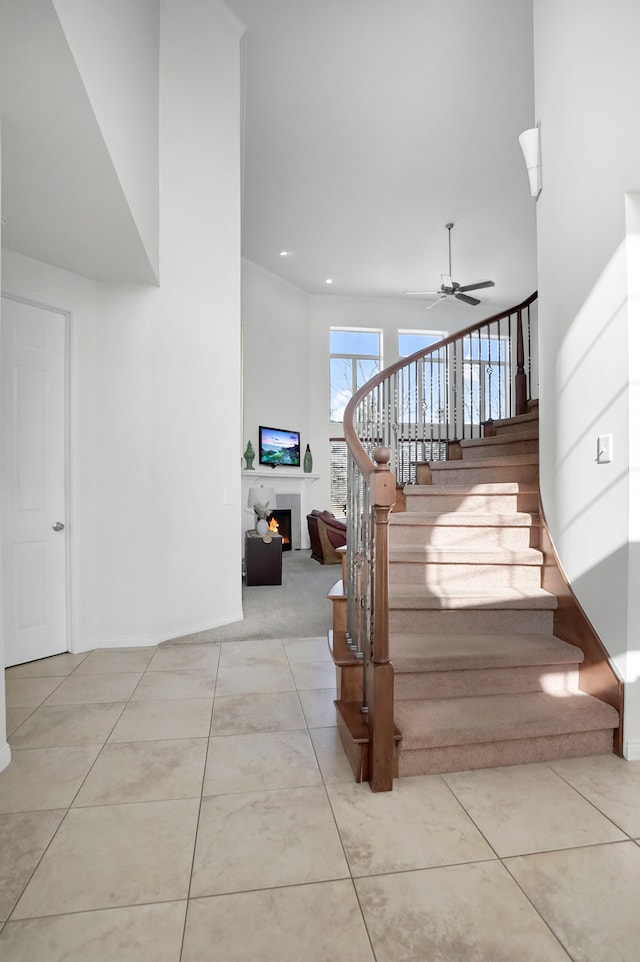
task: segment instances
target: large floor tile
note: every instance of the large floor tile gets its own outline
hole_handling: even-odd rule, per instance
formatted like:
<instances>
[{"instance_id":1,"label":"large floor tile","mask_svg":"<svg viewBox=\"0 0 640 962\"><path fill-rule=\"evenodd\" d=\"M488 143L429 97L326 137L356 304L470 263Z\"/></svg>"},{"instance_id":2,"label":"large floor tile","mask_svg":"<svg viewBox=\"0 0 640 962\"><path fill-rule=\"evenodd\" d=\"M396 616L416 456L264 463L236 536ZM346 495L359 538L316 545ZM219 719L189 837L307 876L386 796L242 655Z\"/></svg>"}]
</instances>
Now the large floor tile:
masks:
<instances>
[{"instance_id":1,"label":"large floor tile","mask_svg":"<svg viewBox=\"0 0 640 962\"><path fill-rule=\"evenodd\" d=\"M0 921L6 920L30 876L65 814L64 809L59 811L5 814L0 816Z\"/></svg>"},{"instance_id":2,"label":"large floor tile","mask_svg":"<svg viewBox=\"0 0 640 962\"><path fill-rule=\"evenodd\" d=\"M299 698L307 724L309 728L332 727L337 725L337 721L335 704L336 694L335 684L328 688L322 689L299 691Z\"/></svg>"},{"instance_id":3,"label":"large floor tile","mask_svg":"<svg viewBox=\"0 0 640 962\"><path fill-rule=\"evenodd\" d=\"M305 721L297 694L293 691L260 693L236 695L215 695L211 731L212 735L248 734L262 732L295 730L306 729Z\"/></svg>"},{"instance_id":4,"label":"large floor tile","mask_svg":"<svg viewBox=\"0 0 640 962\"><path fill-rule=\"evenodd\" d=\"M70 674L84 661L89 653L85 652L80 654L64 653L10 667L6 671L6 678L22 677L27 678L42 676L66 676Z\"/></svg>"},{"instance_id":5,"label":"large floor tile","mask_svg":"<svg viewBox=\"0 0 640 962\"><path fill-rule=\"evenodd\" d=\"M164 645L157 648L148 666L150 671L175 671L184 670L213 672L217 670L220 654L220 645L214 644L179 644L175 645Z\"/></svg>"},{"instance_id":6,"label":"large floor tile","mask_svg":"<svg viewBox=\"0 0 640 962\"><path fill-rule=\"evenodd\" d=\"M345 782L350 784L354 782L354 775L343 748L337 727L315 728L309 732L323 779L326 784L332 784Z\"/></svg>"},{"instance_id":7,"label":"large floor tile","mask_svg":"<svg viewBox=\"0 0 640 962\"><path fill-rule=\"evenodd\" d=\"M439 776L421 776L395 781L392 792L372 793L368 784L341 784L328 786L329 796L353 876L361 876L495 858L495 854Z\"/></svg>"},{"instance_id":8,"label":"large floor tile","mask_svg":"<svg viewBox=\"0 0 640 962\"><path fill-rule=\"evenodd\" d=\"M56 689L66 681L66 676L42 677L23 677L5 676L5 692L6 704L7 708L37 707Z\"/></svg>"},{"instance_id":9,"label":"large floor tile","mask_svg":"<svg viewBox=\"0 0 640 962\"><path fill-rule=\"evenodd\" d=\"M105 746L75 799L73 806L102 805L131 802L200 797L207 747L207 739L191 739L111 743Z\"/></svg>"},{"instance_id":10,"label":"large floor tile","mask_svg":"<svg viewBox=\"0 0 640 962\"><path fill-rule=\"evenodd\" d=\"M138 701L147 700L197 698L212 698L216 687L216 676L215 671L179 670L177 671L147 671L132 696L132 700Z\"/></svg>"},{"instance_id":11,"label":"large floor tile","mask_svg":"<svg viewBox=\"0 0 640 962\"><path fill-rule=\"evenodd\" d=\"M15 962L179 962L187 901L153 904L10 922L0 934L0 957Z\"/></svg>"},{"instance_id":12,"label":"large floor tile","mask_svg":"<svg viewBox=\"0 0 640 962\"><path fill-rule=\"evenodd\" d=\"M13 751L11 763L0 775L0 813L50 810L69 806L100 751L101 745L56 748L17 750Z\"/></svg>"},{"instance_id":13,"label":"large floor tile","mask_svg":"<svg viewBox=\"0 0 640 962\"><path fill-rule=\"evenodd\" d=\"M76 674L80 675L91 674L108 674L130 672L142 673L148 666L155 653L155 647L147 647L143 648L111 649L98 649L91 652L76 670Z\"/></svg>"},{"instance_id":14,"label":"large floor tile","mask_svg":"<svg viewBox=\"0 0 640 962\"><path fill-rule=\"evenodd\" d=\"M640 837L640 761L628 761L613 755L608 755L554 762L549 764L554 770L625 832L634 837Z\"/></svg>"},{"instance_id":15,"label":"large floor tile","mask_svg":"<svg viewBox=\"0 0 640 962\"><path fill-rule=\"evenodd\" d=\"M194 865L191 893L192 897L329 880L349 877L348 869L326 795L322 788L303 788L278 791L212 796L203 798Z\"/></svg>"},{"instance_id":16,"label":"large floor tile","mask_svg":"<svg viewBox=\"0 0 640 962\"><path fill-rule=\"evenodd\" d=\"M355 884L378 962L500 962L572 962L569 957L500 863L495 862L453 866L360 879Z\"/></svg>"},{"instance_id":17,"label":"large floor tile","mask_svg":"<svg viewBox=\"0 0 640 962\"><path fill-rule=\"evenodd\" d=\"M605 817L545 764L540 764L456 773L442 776L500 857L508 856L624 839L624 835Z\"/></svg>"},{"instance_id":18,"label":"large floor tile","mask_svg":"<svg viewBox=\"0 0 640 962\"><path fill-rule=\"evenodd\" d=\"M640 889L640 848L630 841L506 859L505 864L525 893L566 948L574 962L638 962L640 942L640 922L638 916L638 893Z\"/></svg>"},{"instance_id":19,"label":"large floor tile","mask_svg":"<svg viewBox=\"0 0 640 962\"><path fill-rule=\"evenodd\" d=\"M316 662L292 662L291 669L296 687L299 691L313 689L326 689L335 684L336 678L336 670L332 661L325 660Z\"/></svg>"},{"instance_id":20,"label":"large floor tile","mask_svg":"<svg viewBox=\"0 0 640 962\"><path fill-rule=\"evenodd\" d=\"M308 733L304 730L215 737L210 739L203 792L208 795L310 786L319 785L322 781L316 759Z\"/></svg>"},{"instance_id":21,"label":"large floor tile","mask_svg":"<svg viewBox=\"0 0 640 962\"><path fill-rule=\"evenodd\" d=\"M130 698L142 676L136 672L78 675L75 673L64 680L47 699L47 705L78 704L87 704L111 702L124 702Z\"/></svg>"},{"instance_id":22,"label":"large floor tile","mask_svg":"<svg viewBox=\"0 0 640 962\"><path fill-rule=\"evenodd\" d=\"M10 740L12 748L39 748L99 744L106 740L126 705L120 701L108 703L71 705L44 705L35 710L13 735Z\"/></svg>"},{"instance_id":23,"label":"large floor tile","mask_svg":"<svg viewBox=\"0 0 640 962\"><path fill-rule=\"evenodd\" d=\"M130 701L125 708L110 737L110 742L140 741L167 739L206 737L209 732L213 697L206 698L182 698L139 701Z\"/></svg>"},{"instance_id":24,"label":"large floor tile","mask_svg":"<svg viewBox=\"0 0 640 962\"><path fill-rule=\"evenodd\" d=\"M375 962L351 881L336 881L191 900L189 905L182 962Z\"/></svg>"},{"instance_id":25,"label":"large floor tile","mask_svg":"<svg viewBox=\"0 0 640 962\"><path fill-rule=\"evenodd\" d=\"M332 657L329 648L326 635L325 637L298 639L283 639L283 645L290 664L309 662L320 662L325 661L332 662Z\"/></svg>"},{"instance_id":26,"label":"large floor tile","mask_svg":"<svg viewBox=\"0 0 640 962\"><path fill-rule=\"evenodd\" d=\"M227 665L223 664L224 649L217 677L216 694L222 695L294 691L295 687L291 671L287 662L259 665L242 666L233 664Z\"/></svg>"},{"instance_id":27,"label":"large floor tile","mask_svg":"<svg viewBox=\"0 0 640 962\"><path fill-rule=\"evenodd\" d=\"M93 909L184 899L187 895L196 828L199 799L179 800L73 809L68 813L13 913L13 919L70 913Z\"/></svg>"},{"instance_id":28,"label":"large floor tile","mask_svg":"<svg viewBox=\"0 0 640 962\"><path fill-rule=\"evenodd\" d=\"M7 708L5 717L6 719L6 733L8 737L24 722L35 709L32 705L28 707Z\"/></svg>"},{"instance_id":29,"label":"large floor tile","mask_svg":"<svg viewBox=\"0 0 640 962\"><path fill-rule=\"evenodd\" d=\"M241 667L265 667L271 665L286 665L288 662L282 641L269 639L233 642L226 642L221 645L220 668Z\"/></svg>"}]
</instances>

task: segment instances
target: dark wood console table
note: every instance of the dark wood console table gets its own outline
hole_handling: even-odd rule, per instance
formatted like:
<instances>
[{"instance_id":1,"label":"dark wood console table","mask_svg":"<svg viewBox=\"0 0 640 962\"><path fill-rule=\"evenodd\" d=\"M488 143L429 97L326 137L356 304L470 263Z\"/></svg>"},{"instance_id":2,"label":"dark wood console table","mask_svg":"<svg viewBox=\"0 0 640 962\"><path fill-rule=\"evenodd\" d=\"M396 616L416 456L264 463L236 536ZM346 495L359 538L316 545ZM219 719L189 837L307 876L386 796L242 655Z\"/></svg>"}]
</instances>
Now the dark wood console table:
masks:
<instances>
[{"instance_id":1,"label":"dark wood console table","mask_svg":"<svg viewBox=\"0 0 640 962\"><path fill-rule=\"evenodd\" d=\"M247 586L270 585L282 585L282 540L281 536L274 534L267 536L267 542L256 531L245 531L245 582Z\"/></svg>"}]
</instances>

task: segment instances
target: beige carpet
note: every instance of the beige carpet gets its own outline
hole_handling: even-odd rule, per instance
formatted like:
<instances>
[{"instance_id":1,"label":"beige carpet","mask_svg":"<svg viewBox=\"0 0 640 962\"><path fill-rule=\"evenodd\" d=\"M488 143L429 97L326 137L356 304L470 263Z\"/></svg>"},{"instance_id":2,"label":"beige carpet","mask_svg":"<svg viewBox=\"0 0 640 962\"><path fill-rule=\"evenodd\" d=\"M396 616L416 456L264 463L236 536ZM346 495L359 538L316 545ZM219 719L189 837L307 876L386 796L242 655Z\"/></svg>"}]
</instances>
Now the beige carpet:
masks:
<instances>
[{"instance_id":1,"label":"beige carpet","mask_svg":"<svg viewBox=\"0 0 640 962\"><path fill-rule=\"evenodd\" d=\"M326 597L330 589L341 577L341 567L337 565L324 566L311 559L309 550L299 550L283 553L283 565L282 586L242 586L244 620L232 624L176 639L171 639L167 644L186 643L196 644L214 641L227 641L325 636L332 624L332 606Z\"/></svg>"}]
</instances>

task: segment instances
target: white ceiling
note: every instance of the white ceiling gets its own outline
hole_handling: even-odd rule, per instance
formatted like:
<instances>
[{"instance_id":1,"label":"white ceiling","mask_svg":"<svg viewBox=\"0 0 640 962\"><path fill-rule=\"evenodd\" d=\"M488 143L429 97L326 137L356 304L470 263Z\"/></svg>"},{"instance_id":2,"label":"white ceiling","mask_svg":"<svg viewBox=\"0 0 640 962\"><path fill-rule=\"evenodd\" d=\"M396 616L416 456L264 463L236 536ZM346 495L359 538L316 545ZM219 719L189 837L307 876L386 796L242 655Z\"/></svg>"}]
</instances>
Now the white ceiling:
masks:
<instances>
[{"instance_id":1,"label":"white ceiling","mask_svg":"<svg viewBox=\"0 0 640 962\"><path fill-rule=\"evenodd\" d=\"M465 307L469 320L524 300L535 288L535 202L531 197L517 135L535 123L533 100L532 0L225 0L244 25L243 256L309 293L405 297L405 291L438 288L448 267L446 223L452 221L453 275L462 284L490 277L497 286L479 294L484 303L478 308ZM435 307L432 318L448 306Z\"/></svg>"}]
</instances>

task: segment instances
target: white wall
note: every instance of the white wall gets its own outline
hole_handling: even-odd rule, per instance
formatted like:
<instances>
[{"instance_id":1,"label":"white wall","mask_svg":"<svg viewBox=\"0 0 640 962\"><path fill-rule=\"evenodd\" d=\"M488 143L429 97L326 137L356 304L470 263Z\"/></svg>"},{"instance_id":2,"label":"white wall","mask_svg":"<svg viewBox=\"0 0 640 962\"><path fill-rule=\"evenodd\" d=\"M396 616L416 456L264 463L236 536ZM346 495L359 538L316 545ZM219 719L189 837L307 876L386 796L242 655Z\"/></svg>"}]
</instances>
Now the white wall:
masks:
<instances>
[{"instance_id":1,"label":"white wall","mask_svg":"<svg viewBox=\"0 0 640 962\"><path fill-rule=\"evenodd\" d=\"M4 681L4 676L0 688L0 772L10 763L11 754L7 740L6 717L6 701ZM4 652L3 619L0 618L0 653L2 656L2 665L4 665ZM2 153L0 148L0 188L2 185L2 167L1 163ZM2 260L0 257L0 291L2 288ZM2 584L0 578L0 612L2 609ZM2 212L2 201L1 203L2 191L0 190L0 216ZM2 238L2 222L0 217L0 243ZM2 544L1 535L2 537L1 521L0 523L0 545ZM1 135L2 131L0 126L0 147L1 149Z\"/></svg>"},{"instance_id":2,"label":"white wall","mask_svg":"<svg viewBox=\"0 0 640 962\"><path fill-rule=\"evenodd\" d=\"M159 114L158 91L160 0L111 0L106 4L101 0L52 0L77 64L103 136L151 264L158 275L159 218L158 213L159 174L158 163L158 132Z\"/></svg>"},{"instance_id":3,"label":"white wall","mask_svg":"<svg viewBox=\"0 0 640 962\"><path fill-rule=\"evenodd\" d=\"M637 378L637 354L631 353L627 235L629 210L626 195L640 190L640 127L631 120L640 114L640 71L636 45L640 30L640 7L635 0L619 0L609 5L570 0L534 0L536 114L541 130L543 188L537 206L541 372L541 485L545 511L560 558L579 598L626 681L625 753L640 758L640 693L636 679L640 631L640 615L633 600L638 588L630 582L630 558L637 550L637 532L630 532L630 516L640 498L637 481L630 488L630 439L638 429L637 398L632 411L629 386ZM600 434L613 434L614 459L611 464L596 464L596 443Z\"/></svg>"},{"instance_id":4,"label":"white wall","mask_svg":"<svg viewBox=\"0 0 640 962\"><path fill-rule=\"evenodd\" d=\"M220 6L193 0L164 0L160 54L161 287L95 282L10 252L3 252L3 283L10 288L72 312L71 504L72 649L150 643L241 619L241 560L237 534L240 519L241 369L240 344L239 30Z\"/></svg>"}]
</instances>

